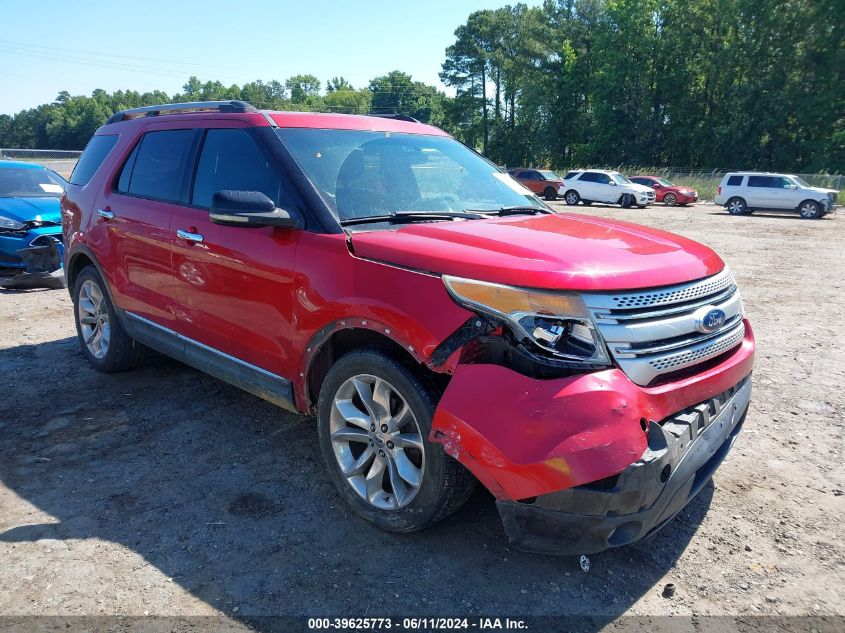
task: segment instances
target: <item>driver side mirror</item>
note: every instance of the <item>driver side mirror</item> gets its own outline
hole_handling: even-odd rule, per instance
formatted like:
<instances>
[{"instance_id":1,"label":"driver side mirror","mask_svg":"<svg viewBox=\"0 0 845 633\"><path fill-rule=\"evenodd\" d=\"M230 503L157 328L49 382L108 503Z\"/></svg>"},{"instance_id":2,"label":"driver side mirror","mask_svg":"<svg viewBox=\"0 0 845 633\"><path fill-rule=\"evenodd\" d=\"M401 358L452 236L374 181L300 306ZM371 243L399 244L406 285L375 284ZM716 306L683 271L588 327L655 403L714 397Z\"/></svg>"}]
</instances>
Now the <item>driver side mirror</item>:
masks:
<instances>
[{"instance_id":1,"label":"driver side mirror","mask_svg":"<svg viewBox=\"0 0 845 633\"><path fill-rule=\"evenodd\" d=\"M299 228L302 223L302 219L296 211L276 207L274 202L262 192L255 191L221 190L213 194L211 206L209 212L210 218L213 223L226 226L251 227L272 226L284 228Z\"/></svg>"},{"instance_id":2,"label":"driver side mirror","mask_svg":"<svg viewBox=\"0 0 845 633\"><path fill-rule=\"evenodd\" d=\"M787 184L787 188L791 190L795 190L798 188L797 185L793 184L789 184L788 186Z\"/></svg>"},{"instance_id":3,"label":"driver side mirror","mask_svg":"<svg viewBox=\"0 0 845 633\"><path fill-rule=\"evenodd\" d=\"M611 180L607 183L612 186L617 186L617 185L616 181L612 180Z\"/></svg>"}]
</instances>

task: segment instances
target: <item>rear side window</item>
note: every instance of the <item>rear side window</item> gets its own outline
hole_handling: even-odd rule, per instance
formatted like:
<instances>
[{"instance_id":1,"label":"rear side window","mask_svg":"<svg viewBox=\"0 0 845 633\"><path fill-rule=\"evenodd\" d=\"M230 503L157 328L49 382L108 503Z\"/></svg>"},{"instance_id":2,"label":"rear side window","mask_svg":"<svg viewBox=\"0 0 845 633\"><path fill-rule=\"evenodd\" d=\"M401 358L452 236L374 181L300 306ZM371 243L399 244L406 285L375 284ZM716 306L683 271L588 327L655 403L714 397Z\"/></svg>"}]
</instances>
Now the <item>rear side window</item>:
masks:
<instances>
[{"instance_id":1,"label":"rear side window","mask_svg":"<svg viewBox=\"0 0 845 633\"><path fill-rule=\"evenodd\" d=\"M592 182L597 182L596 174L592 172L585 172L581 174L579 181Z\"/></svg>"},{"instance_id":2,"label":"rear side window","mask_svg":"<svg viewBox=\"0 0 845 633\"><path fill-rule=\"evenodd\" d=\"M740 186L742 182L743 176L739 176L735 175L736 176L731 176L728 178L727 185L730 186Z\"/></svg>"},{"instance_id":3,"label":"rear side window","mask_svg":"<svg viewBox=\"0 0 845 633\"><path fill-rule=\"evenodd\" d=\"M282 193L281 180L266 157L250 134L244 129L211 129L207 133L200 155L196 173L191 204L195 206L210 207L213 195L216 191L225 190L258 191L266 194L278 207Z\"/></svg>"},{"instance_id":4,"label":"rear side window","mask_svg":"<svg viewBox=\"0 0 845 633\"><path fill-rule=\"evenodd\" d=\"M87 145L75 167L70 178L69 183L76 185L86 185L91 179L115 145L118 139L118 135L100 135L92 137Z\"/></svg>"},{"instance_id":5,"label":"rear side window","mask_svg":"<svg viewBox=\"0 0 845 633\"><path fill-rule=\"evenodd\" d=\"M183 183L196 131L188 129L147 132L133 151L123 168L118 183L118 192L136 196L169 202L180 202Z\"/></svg>"},{"instance_id":6,"label":"rear side window","mask_svg":"<svg viewBox=\"0 0 845 633\"><path fill-rule=\"evenodd\" d=\"M574 171L570 171L564 176L564 180L569 180L575 178L578 174L580 172Z\"/></svg>"}]
</instances>

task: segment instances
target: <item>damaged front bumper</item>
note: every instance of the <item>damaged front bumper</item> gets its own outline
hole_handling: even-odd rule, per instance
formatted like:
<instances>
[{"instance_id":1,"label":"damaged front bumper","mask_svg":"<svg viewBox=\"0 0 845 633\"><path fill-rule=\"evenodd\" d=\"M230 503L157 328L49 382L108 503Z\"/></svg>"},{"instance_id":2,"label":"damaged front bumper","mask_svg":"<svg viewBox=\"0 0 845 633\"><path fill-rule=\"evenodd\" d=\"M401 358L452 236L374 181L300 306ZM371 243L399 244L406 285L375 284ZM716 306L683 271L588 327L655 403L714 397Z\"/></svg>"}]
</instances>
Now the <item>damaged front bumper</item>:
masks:
<instances>
[{"instance_id":1,"label":"damaged front bumper","mask_svg":"<svg viewBox=\"0 0 845 633\"><path fill-rule=\"evenodd\" d=\"M694 373L671 382L645 387L635 384L618 368L559 378L535 378L494 363L458 363L436 410L429 439L442 445L444 451L464 465L497 499L498 508L512 543L520 548L562 554L594 552L634 541L654 531L684 506L706 482L729 449L747 409L755 344L752 330L747 321L742 344Z\"/></svg>"},{"instance_id":2,"label":"damaged front bumper","mask_svg":"<svg viewBox=\"0 0 845 633\"><path fill-rule=\"evenodd\" d=\"M648 447L642 457L619 474L601 481L541 496L522 502L498 500L497 506L511 544L521 550L560 554L581 554L597 552L627 544L656 532L689 503L708 481L727 454L741 429L748 407L751 390L751 376L733 388L660 423L650 422L648 429Z\"/></svg>"},{"instance_id":3,"label":"damaged front bumper","mask_svg":"<svg viewBox=\"0 0 845 633\"><path fill-rule=\"evenodd\" d=\"M61 234L49 229L45 232L40 232L28 244L25 248L18 249L14 261L0 261L0 264L18 269L24 269L20 273L0 281L0 287L9 289L50 288L65 288L66 282L63 267L64 246L61 240Z\"/></svg>"}]
</instances>

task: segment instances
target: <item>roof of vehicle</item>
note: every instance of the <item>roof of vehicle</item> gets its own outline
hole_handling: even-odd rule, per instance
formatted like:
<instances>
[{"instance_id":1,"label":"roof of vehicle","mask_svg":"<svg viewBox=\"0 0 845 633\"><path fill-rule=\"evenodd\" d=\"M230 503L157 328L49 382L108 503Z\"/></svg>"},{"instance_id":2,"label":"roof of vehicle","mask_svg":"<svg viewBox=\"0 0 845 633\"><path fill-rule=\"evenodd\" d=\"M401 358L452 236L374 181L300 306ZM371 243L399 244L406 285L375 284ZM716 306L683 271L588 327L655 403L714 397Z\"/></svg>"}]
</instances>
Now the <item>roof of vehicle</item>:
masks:
<instances>
[{"instance_id":1,"label":"roof of vehicle","mask_svg":"<svg viewBox=\"0 0 845 633\"><path fill-rule=\"evenodd\" d=\"M572 169L567 171L567 174L572 173L592 172L597 173L601 173L609 175L614 174L620 174L621 172L614 170L601 169L587 168L579 168L577 169Z\"/></svg>"},{"instance_id":2,"label":"roof of vehicle","mask_svg":"<svg viewBox=\"0 0 845 633\"><path fill-rule=\"evenodd\" d=\"M443 130L420 122L410 117L394 114L351 115L347 114L258 110L246 102L238 101L209 101L149 106L120 111L111 116L105 125L115 125L147 120L151 117L167 117L167 120L190 120L202 114L203 118L211 118L248 120L256 126L264 126L294 128L337 129L422 134L448 136Z\"/></svg>"},{"instance_id":3,"label":"roof of vehicle","mask_svg":"<svg viewBox=\"0 0 845 633\"><path fill-rule=\"evenodd\" d=\"M794 176L794 174L791 174L779 172L748 171L732 171L730 172L726 172L724 176L739 175L762 175L785 176Z\"/></svg>"},{"instance_id":4,"label":"roof of vehicle","mask_svg":"<svg viewBox=\"0 0 845 633\"><path fill-rule=\"evenodd\" d=\"M0 169L4 168L33 169L46 169L45 167L39 164L35 163L18 161L0 160Z\"/></svg>"}]
</instances>

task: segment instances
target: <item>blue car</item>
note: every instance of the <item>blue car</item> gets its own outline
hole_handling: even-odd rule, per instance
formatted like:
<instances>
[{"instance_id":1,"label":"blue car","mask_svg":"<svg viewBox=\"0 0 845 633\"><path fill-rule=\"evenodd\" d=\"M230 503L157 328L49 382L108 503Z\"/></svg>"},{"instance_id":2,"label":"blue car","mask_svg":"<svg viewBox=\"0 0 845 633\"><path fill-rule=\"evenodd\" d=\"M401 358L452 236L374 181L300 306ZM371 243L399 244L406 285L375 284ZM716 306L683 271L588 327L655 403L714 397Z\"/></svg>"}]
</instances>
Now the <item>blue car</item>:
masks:
<instances>
[{"instance_id":1,"label":"blue car","mask_svg":"<svg viewBox=\"0 0 845 633\"><path fill-rule=\"evenodd\" d=\"M60 198L67 183L62 177L50 170L39 165L24 162L0 161L0 269L11 269L4 272L48 273L61 267L62 243Z\"/></svg>"}]
</instances>

